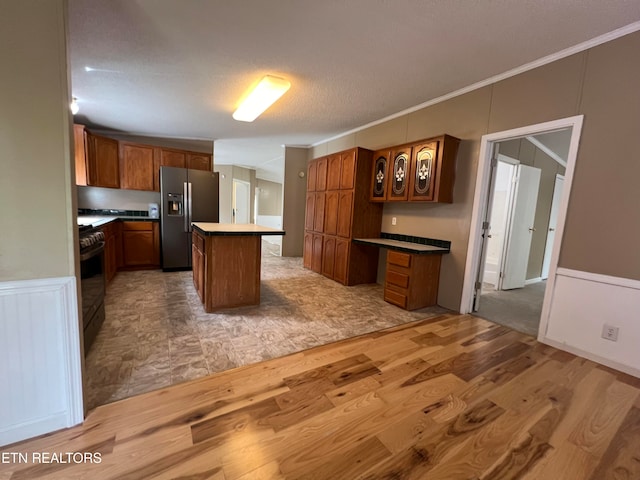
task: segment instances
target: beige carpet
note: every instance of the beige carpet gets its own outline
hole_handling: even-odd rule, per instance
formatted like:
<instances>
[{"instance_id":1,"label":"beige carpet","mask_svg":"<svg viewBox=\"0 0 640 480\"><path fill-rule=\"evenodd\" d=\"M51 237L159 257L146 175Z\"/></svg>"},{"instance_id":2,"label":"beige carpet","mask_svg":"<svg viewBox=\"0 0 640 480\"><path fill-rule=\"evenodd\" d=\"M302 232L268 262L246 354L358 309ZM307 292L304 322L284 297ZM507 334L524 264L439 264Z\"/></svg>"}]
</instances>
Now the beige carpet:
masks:
<instances>
[{"instance_id":1,"label":"beige carpet","mask_svg":"<svg viewBox=\"0 0 640 480\"><path fill-rule=\"evenodd\" d=\"M509 327L526 334L537 336L544 294L546 286L546 280L528 285L523 288L500 291L484 289L480 299L480 309L473 314Z\"/></svg>"}]
</instances>

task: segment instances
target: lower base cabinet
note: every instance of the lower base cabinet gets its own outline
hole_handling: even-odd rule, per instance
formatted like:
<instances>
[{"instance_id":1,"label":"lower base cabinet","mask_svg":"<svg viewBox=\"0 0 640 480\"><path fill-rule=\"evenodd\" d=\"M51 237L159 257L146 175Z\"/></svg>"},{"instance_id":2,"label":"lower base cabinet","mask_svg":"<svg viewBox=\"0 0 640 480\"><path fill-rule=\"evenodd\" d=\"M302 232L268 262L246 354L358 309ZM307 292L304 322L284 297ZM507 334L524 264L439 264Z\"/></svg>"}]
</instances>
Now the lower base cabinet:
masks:
<instances>
[{"instance_id":1,"label":"lower base cabinet","mask_svg":"<svg viewBox=\"0 0 640 480\"><path fill-rule=\"evenodd\" d=\"M122 227L121 223L116 221L117 222L111 222L102 227L101 229L105 236L104 259L105 280L107 284L113 279L117 271L121 261L122 243Z\"/></svg>"},{"instance_id":2,"label":"lower base cabinet","mask_svg":"<svg viewBox=\"0 0 640 480\"><path fill-rule=\"evenodd\" d=\"M122 268L126 269L143 268L156 268L160 266L159 231L159 224L156 222L134 221L125 221L122 228L123 262Z\"/></svg>"},{"instance_id":3,"label":"lower base cabinet","mask_svg":"<svg viewBox=\"0 0 640 480\"><path fill-rule=\"evenodd\" d=\"M414 310L438 304L437 300L441 258L442 254L412 254L390 250L387 254L387 259L384 294L384 300L395 305L408 310Z\"/></svg>"},{"instance_id":4,"label":"lower base cabinet","mask_svg":"<svg viewBox=\"0 0 640 480\"><path fill-rule=\"evenodd\" d=\"M195 287L201 302L205 303L205 295L204 291L205 283L205 247L204 238L194 231L192 237L192 261L193 279Z\"/></svg>"}]
</instances>

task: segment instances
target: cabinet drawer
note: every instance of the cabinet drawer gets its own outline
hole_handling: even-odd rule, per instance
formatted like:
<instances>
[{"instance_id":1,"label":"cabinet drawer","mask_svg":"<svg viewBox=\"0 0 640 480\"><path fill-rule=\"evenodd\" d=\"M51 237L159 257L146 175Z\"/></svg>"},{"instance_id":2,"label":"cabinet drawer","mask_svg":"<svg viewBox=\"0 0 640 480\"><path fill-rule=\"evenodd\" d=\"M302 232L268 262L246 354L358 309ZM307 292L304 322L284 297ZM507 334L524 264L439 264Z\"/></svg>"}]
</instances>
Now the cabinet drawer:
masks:
<instances>
[{"instance_id":1,"label":"cabinet drawer","mask_svg":"<svg viewBox=\"0 0 640 480\"><path fill-rule=\"evenodd\" d=\"M408 288L409 284L409 276L403 273L391 270L387 270L386 275L386 282L389 284L404 288Z\"/></svg>"},{"instance_id":2,"label":"cabinet drawer","mask_svg":"<svg viewBox=\"0 0 640 480\"><path fill-rule=\"evenodd\" d=\"M123 229L127 231L152 231L153 227L153 223L151 222L124 221L123 225Z\"/></svg>"},{"instance_id":3,"label":"cabinet drawer","mask_svg":"<svg viewBox=\"0 0 640 480\"><path fill-rule=\"evenodd\" d=\"M387 255L387 260L388 264L396 265L404 267L410 267L411 263L411 255L406 253L390 250Z\"/></svg>"},{"instance_id":4,"label":"cabinet drawer","mask_svg":"<svg viewBox=\"0 0 640 480\"><path fill-rule=\"evenodd\" d=\"M407 296L401 293L385 288L384 293L384 300L388 302L396 305L402 308L407 308Z\"/></svg>"},{"instance_id":5,"label":"cabinet drawer","mask_svg":"<svg viewBox=\"0 0 640 480\"><path fill-rule=\"evenodd\" d=\"M192 237L193 244L196 248L202 252L204 252L204 239L200 236L196 234L193 234Z\"/></svg>"}]
</instances>

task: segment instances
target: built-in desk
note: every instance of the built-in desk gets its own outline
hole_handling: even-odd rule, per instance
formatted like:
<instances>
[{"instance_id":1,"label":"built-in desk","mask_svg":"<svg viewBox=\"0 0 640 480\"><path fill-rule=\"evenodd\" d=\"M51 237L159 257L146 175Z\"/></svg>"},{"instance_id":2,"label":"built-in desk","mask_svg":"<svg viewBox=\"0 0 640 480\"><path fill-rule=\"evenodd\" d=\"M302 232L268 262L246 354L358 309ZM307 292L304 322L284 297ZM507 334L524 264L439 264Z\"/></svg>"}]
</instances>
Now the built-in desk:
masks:
<instances>
[{"instance_id":1,"label":"built-in desk","mask_svg":"<svg viewBox=\"0 0 640 480\"><path fill-rule=\"evenodd\" d=\"M450 253L450 242L419 237L389 234L383 232L381 238L353 239L355 243L377 246L388 249L384 287L384 300L407 310L414 310L437 304L437 299L441 259L442 255Z\"/></svg>"},{"instance_id":2,"label":"built-in desk","mask_svg":"<svg viewBox=\"0 0 640 480\"><path fill-rule=\"evenodd\" d=\"M252 224L246 225L193 222L192 248L194 285L207 313L226 308L260 304L260 295L261 239L262 235L284 235L286 231Z\"/></svg>"}]
</instances>

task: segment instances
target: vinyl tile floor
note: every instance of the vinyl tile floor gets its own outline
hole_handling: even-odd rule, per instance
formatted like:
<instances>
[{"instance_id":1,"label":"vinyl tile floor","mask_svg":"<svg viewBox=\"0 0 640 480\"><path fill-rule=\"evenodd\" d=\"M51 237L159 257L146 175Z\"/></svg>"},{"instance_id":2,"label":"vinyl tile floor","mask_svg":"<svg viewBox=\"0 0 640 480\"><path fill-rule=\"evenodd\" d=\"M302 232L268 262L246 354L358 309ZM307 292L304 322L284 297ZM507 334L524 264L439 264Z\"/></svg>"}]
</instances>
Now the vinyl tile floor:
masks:
<instances>
[{"instance_id":1,"label":"vinyl tile floor","mask_svg":"<svg viewBox=\"0 0 640 480\"><path fill-rule=\"evenodd\" d=\"M434 307L408 312L383 301L383 286L375 284L346 287L302 267L302 259L263 255L262 262L261 302L259 306L236 308L209 314L205 312L193 286L191 272L164 272L157 270L118 273L109 286L105 302L106 320L86 358L85 369L85 401L89 409L118 400L229 369L281 356L344 339L449 312L443 308Z\"/></svg>"}]
</instances>

